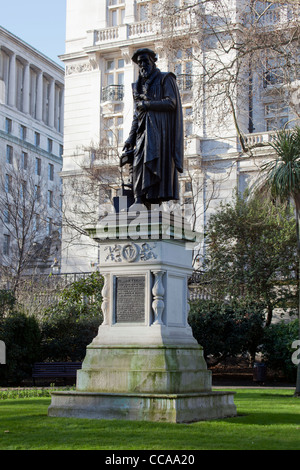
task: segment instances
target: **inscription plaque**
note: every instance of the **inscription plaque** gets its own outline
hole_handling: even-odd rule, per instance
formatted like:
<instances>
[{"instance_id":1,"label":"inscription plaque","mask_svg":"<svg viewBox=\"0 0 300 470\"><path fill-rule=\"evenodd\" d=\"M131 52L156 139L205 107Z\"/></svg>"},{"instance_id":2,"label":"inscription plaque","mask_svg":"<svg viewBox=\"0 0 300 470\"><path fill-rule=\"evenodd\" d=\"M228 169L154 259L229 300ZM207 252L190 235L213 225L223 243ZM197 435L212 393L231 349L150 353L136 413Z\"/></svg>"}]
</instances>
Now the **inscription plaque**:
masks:
<instances>
[{"instance_id":1,"label":"inscription plaque","mask_svg":"<svg viewBox=\"0 0 300 470\"><path fill-rule=\"evenodd\" d=\"M145 276L121 276L116 278L115 283L115 323L144 323L145 319Z\"/></svg>"}]
</instances>

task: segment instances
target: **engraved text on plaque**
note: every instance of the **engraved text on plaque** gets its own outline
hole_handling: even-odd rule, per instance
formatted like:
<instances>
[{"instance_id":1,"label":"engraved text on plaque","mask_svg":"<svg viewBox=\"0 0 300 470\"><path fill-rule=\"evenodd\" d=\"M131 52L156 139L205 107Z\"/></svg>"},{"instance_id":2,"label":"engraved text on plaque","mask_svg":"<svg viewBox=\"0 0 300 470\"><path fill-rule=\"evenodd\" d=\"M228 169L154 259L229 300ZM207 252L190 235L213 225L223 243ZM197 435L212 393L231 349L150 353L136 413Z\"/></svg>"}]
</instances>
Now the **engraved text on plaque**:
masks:
<instances>
[{"instance_id":1,"label":"engraved text on plaque","mask_svg":"<svg viewBox=\"0 0 300 470\"><path fill-rule=\"evenodd\" d=\"M145 320L145 277L141 276L122 276L116 277L115 290L115 323L143 323Z\"/></svg>"}]
</instances>

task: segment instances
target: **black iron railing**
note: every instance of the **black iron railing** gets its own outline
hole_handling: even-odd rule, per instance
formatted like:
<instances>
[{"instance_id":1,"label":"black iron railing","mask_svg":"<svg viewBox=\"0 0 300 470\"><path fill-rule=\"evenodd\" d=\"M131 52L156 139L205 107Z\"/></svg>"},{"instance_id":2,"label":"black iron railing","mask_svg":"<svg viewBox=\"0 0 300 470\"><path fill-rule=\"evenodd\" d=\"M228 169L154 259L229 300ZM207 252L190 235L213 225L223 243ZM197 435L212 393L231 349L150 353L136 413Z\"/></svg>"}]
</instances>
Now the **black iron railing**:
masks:
<instances>
[{"instance_id":1,"label":"black iron railing","mask_svg":"<svg viewBox=\"0 0 300 470\"><path fill-rule=\"evenodd\" d=\"M123 101L124 95L124 85L111 85L104 87L102 90L102 100L105 101Z\"/></svg>"}]
</instances>

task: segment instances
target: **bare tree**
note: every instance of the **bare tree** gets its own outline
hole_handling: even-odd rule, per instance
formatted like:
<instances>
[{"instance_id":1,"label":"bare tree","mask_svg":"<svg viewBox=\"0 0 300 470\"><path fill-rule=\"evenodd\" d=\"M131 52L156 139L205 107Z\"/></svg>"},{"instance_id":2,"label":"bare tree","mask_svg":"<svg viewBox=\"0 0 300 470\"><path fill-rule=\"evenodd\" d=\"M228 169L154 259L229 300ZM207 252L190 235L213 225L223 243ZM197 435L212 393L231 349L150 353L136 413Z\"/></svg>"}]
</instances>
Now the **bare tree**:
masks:
<instances>
[{"instance_id":1,"label":"bare tree","mask_svg":"<svg viewBox=\"0 0 300 470\"><path fill-rule=\"evenodd\" d=\"M3 246L0 252L0 266L1 280L9 283L13 291L17 290L21 276L35 271L37 258L45 262L50 256L53 237L59 239L58 233L60 224L59 207L55 207L56 199L53 194L60 191L48 191L41 176L35 175L34 167L25 154L19 155L14 154L14 161L6 164L0 177L0 219L2 226L3 240Z\"/></svg>"},{"instance_id":2,"label":"bare tree","mask_svg":"<svg viewBox=\"0 0 300 470\"><path fill-rule=\"evenodd\" d=\"M259 125L265 118L264 114L271 110L270 116L280 115L282 110L289 106L293 121L300 118L299 97L299 10L300 0L273 1L245 0L234 2L226 0L185 1L181 6L170 0L163 0L152 15L153 21L158 24L163 43L163 49L169 58L170 66L176 73L176 61L183 52L189 54L181 63L194 63L184 74L189 75L193 90L193 97L198 114L199 133L204 136L210 135L216 138L229 133L232 128L236 130L242 153L249 152L254 148L265 144L259 142L248 142L245 135L263 130ZM276 123L269 120L270 128L288 123L280 120ZM271 107L264 109L262 107L262 100Z\"/></svg>"},{"instance_id":3,"label":"bare tree","mask_svg":"<svg viewBox=\"0 0 300 470\"><path fill-rule=\"evenodd\" d=\"M127 182L129 176L126 171L121 169L119 165L120 159L120 146L115 135L113 140L108 140L106 136L97 144L92 142L89 147L78 149L78 153L73 157L73 170L64 174L63 193L63 219L64 243L63 247L66 256L69 250L74 251L77 247L82 250L91 248L94 244L87 234L86 227L96 226L100 218L109 212L113 212L113 200L120 192L123 183Z\"/></svg>"}]
</instances>

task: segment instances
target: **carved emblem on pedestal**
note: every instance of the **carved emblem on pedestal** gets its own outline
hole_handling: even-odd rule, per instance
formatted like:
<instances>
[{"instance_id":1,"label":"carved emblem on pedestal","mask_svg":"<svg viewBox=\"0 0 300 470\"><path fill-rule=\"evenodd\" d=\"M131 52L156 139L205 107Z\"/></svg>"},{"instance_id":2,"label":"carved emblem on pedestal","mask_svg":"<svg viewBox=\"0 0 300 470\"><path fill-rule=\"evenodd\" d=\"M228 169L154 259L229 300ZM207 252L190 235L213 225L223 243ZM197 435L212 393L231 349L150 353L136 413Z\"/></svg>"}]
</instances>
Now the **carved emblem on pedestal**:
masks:
<instances>
[{"instance_id":1,"label":"carved emblem on pedestal","mask_svg":"<svg viewBox=\"0 0 300 470\"><path fill-rule=\"evenodd\" d=\"M108 253L105 259L105 262L127 262L132 263L139 260L144 262L148 261L152 259L157 259L157 256L154 251L156 244L151 245L145 242L140 245L130 242L122 246L118 244L107 246L105 249Z\"/></svg>"},{"instance_id":2,"label":"carved emblem on pedestal","mask_svg":"<svg viewBox=\"0 0 300 470\"><path fill-rule=\"evenodd\" d=\"M121 252L121 255L124 261L130 262L130 263L135 261L137 258L139 254L139 247L133 243L129 243L125 245L124 245Z\"/></svg>"}]
</instances>

